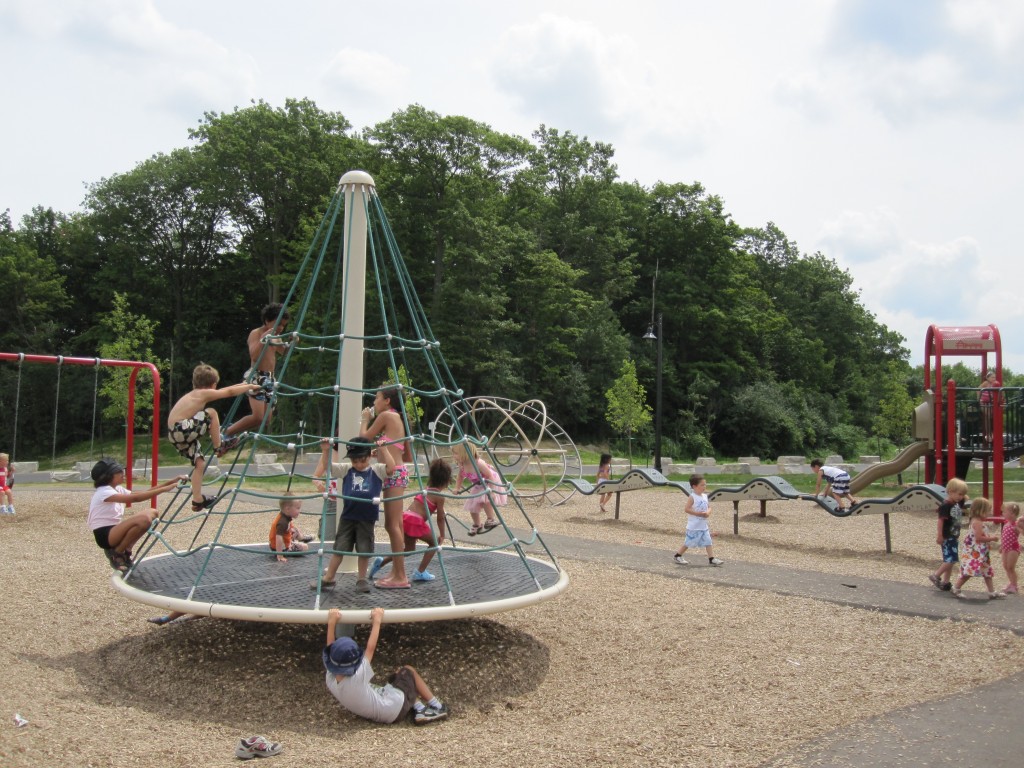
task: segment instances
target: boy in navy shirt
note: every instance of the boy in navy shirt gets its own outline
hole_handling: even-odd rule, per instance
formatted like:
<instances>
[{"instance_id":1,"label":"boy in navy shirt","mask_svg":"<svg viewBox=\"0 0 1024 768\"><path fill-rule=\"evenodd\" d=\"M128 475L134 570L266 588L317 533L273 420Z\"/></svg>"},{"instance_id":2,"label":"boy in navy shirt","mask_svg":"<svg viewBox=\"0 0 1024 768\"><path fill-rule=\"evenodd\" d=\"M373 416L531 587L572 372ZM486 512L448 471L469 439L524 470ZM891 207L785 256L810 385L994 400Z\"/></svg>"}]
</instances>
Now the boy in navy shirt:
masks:
<instances>
[{"instance_id":1,"label":"boy in navy shirt","mask_svg":"<svg viewBox=\"0 0 1024 768\"><path fill-rule=\"evenodd\" d=\"M941 547L942 561L939 568L928 577L935 587L944 591L951 591L951 574L959 562L959 539L962 519L964 515L964 507L968 505L968 486L962 479L954 477L950 479L946 486L946 498L937 510L938 517L936 542Z\"/></svg>"},{"instance_id":2,"label":"boy in navy shirt","mask_svg":"<svg viewBox=\"0 0 1024 768\"><path fill-rule=\"evenodd\" d=\"M352 464L346 473L342 464L331 463L331 478L329 482L329 496L342 498L343 506L337 533L333 548L337 552L359 552L356 588L363 593L371 591L366 576L370 556L374 551L374 528L379 516L383 482L394 472L395 464L392 452L387 450L380 452L384 463L370 463L375 445L367 438L355 437L347 441L346 457ZM320 581L323 589L334 589L336 575L345 555L333 553ZM319 478L326 475L332 441L325 439L321 441L322 453L313 477ZM327 487L322 481L314 480L321 492ZM341 490L338 494L338 476L341 476ZM317 580L313 580L310 587L317 588Z\"/></svg>"}]
</instances>

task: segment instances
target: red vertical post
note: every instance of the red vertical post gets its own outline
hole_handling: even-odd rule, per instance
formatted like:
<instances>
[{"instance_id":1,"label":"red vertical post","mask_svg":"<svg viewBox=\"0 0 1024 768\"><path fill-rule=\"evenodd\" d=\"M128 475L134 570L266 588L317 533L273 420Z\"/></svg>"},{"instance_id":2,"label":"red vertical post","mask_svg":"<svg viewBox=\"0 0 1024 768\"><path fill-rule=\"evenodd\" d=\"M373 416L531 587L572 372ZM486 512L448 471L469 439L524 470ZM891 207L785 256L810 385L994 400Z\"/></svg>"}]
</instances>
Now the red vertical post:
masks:
<instances>
[{"instance_id":1,"label":"red vertical post","mask_svg":"<svg viewBox=\"0 0 1024 768\"><path fill-rule=\"evenodd\" d=\"M1004 454L1005 439L1004 434L1004 398L1002 386L995 394L993 405L993 491L992 499L993 503L993 514L998 515L1003 502L1004 464L1005 459Z\"/></svg>"},{"instance_id":2,"label":"red vertical post","mask_svg":"<svg viewBox=\"0 0 1024 768\"><path fill-rule=\"evenodd\" d=\"M135 391L138 369L134 366L130 372L127 410L126 459L126 481L128 490L132 490L133 476L134 422L135 412Z\"/></svg>"},{"instance_id":3,"label":"red vertical post","mask_svg":"<svg viewBox=\"0 0 1024 768\"><path fill-rule=\"evenodd\" d=\"M945 484L954 477L956 472L956 382L950 378L946 386L946 449L946 469Z\"/></svg>"}]
</instances>

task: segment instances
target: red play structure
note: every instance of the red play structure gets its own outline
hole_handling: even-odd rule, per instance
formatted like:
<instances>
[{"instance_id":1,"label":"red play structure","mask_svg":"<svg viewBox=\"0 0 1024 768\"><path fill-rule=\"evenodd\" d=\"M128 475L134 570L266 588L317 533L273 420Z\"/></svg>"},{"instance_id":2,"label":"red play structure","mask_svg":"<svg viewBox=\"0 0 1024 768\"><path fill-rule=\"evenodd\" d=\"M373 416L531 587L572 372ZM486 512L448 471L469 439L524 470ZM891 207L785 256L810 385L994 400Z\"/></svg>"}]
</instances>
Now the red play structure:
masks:
<instances>
[{"instance_id":1,"label":"red play structure","mask_svg":"<svg viewBox=\"0 0 1024 768\"><path fill-rule=\"evenodd\" d=\"M1024 453L1024 389L1004 387L992 388L987 402L979 396L982 390L978 387L959 387L953 379L942 385L943 358L980 357L982 376L991 368L1001 379L1002 363L1001 339L998 328L992 324L985 326L957 327L930 326L926 335L924 377L925 396L931 400L933 419L932 450L926 458L926 482L944 484L954 476L966 479L973 461L981 460L983 495L991 500L997 513L1003 500L1003 463Z\"/></svg>"}]
</instances>

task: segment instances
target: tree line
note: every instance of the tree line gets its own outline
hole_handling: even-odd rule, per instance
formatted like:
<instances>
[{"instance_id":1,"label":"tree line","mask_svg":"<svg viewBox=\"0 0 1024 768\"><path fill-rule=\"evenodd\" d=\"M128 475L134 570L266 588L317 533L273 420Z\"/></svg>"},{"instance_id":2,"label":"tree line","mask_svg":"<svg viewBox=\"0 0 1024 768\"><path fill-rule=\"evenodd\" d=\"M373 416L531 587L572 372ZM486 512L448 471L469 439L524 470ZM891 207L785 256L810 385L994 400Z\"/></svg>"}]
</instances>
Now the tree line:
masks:
<instances>
[{"instance_id":1,"label":"tree line","mask_svg":"<svg viewBox=\"0 0 1024 768\"><path fill-rule=\"evenodd\" d=\"M619 179L612 145L542 125L528 139L498 132L483 123L412 106L357 132L340 112L324 112L309 100L288 100L280 108L261 101L227 113L206 112L181 148L140 161L132 170L90 183L80 210L66 213L39 206L17 223L0 216L0 280L9 294L7 320L0 328L0 350L95 357L104 349L147 355L162 368L166 401L189 388L191 368L201 360L218 367L225 382L239 381L248 364L244 341L264 304L285 294L342 173L357 168L371 173L419 295L454 377L468 395L499 395L521 400L538 398L575 440L603 442L616 436L608 423L606 393L628 360L653 402L655 347L643 338L656 312L663 314L663 454L672 456L855 452L864 440L885 431L877 416L891 399L915 395L905 339L879 322L861 303L851 275L823 253L805 254L774 223L746 227L729 216L721 199L696 182L659 182L650 187ZM21 370L19 456L47 450L51 442L53 370ZM67 393L56 442L68 444L91 430L92 377L80 375ZM16 396L13 365L0 368L0 430L10 436ZM117 418L109 411L99 419L116 432Z\"/></svg>"}]
</instances>

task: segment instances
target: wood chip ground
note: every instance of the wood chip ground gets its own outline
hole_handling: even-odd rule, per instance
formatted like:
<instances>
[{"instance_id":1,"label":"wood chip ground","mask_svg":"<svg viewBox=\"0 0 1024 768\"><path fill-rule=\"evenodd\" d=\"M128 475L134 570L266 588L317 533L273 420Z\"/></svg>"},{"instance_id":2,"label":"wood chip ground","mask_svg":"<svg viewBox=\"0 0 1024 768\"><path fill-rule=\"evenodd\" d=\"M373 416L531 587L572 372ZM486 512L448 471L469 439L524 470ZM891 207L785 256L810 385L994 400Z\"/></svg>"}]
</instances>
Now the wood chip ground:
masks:
<instances>
[{"instance_id":1,"label":"wood chip ground","mask_svg":"<svg viewBox=\"0 0 1024 768\"><path fill-rule=\"evenodd\" d=\"M4 591L0 624L0 766L213 766L238 764L232 751L239 737L262 733L285 746L271 766L600 766L755 766L866 718L1008 676L1024 669L1021 638L984 625L910 618L570 561L571 589L557 600L484 619L385 627L374 664L376 671L411 662L451 707L451 720L427 727L373 725L344 713L325 690L320 659L324 628L197 619L159 629L144 621L154 610L122 598L109 584L110 571L85 526L88 491L23 488L17 490L17 518L0 517L0 582ZM934 515L893 516L894 554L885 555L881 518L836 520L805 503L772 503L766 519L744 509L739 537L733 536L731 504L713 505L712 525L720 557L922 584L938 558ZM541 531L646 546L669 554L679 544L683 521L679 494L646 490L624 497L621 521L598 511L596 500L578 495L563 507L530 506L529 511ZM252 516L252 540L262 540L270 518ZM971 675L962 673L964 659L976 659ZM15 712L29 725L14 727Z\"/></svg>"}]
</instances>

